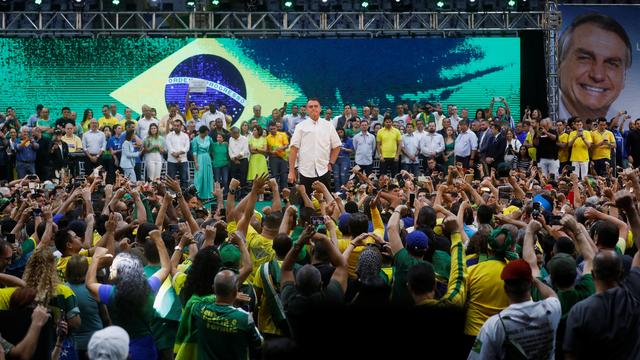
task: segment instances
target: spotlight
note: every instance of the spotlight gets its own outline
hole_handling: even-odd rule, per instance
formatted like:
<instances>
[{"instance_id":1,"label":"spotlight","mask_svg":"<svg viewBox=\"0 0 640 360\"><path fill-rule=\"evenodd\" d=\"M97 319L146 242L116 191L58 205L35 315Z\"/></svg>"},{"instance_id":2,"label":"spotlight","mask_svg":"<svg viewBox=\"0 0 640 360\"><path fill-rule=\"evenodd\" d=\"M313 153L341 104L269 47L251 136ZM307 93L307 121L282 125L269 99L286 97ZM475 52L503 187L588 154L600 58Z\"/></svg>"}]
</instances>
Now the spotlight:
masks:
<instances>
[{"instance_id":1,"label":"spotlight","mask_svg":"<svg viewBox=\"0 0 640 360\"><path fill-rule=\"evenodd\" d=\"M285 0L287 1L284 1L283 6L285 9L291 9L293 6L293 1L289 0Z\"/></svg>"},{"instance_id":2,"label":"spotlight","mask_svg":"<svg viewBox=\"0 0 640 360\"><path fill-rule=\"evenodd\" d=\"M42 0L34 0L35 5L39 5L38 6L42 4Z\"/></svg>"},{"instance_id":3,"label":"spotlight","mask_svg":"<svg viewBox=\"0 0 640 360\"><path fill-rule=\"evenodd\" d=\"M516 5L516 1L514 0L509 0L507 3L508 6L510 7L514 7Z\"/></svg>"},{"instance_id":4,"label":"spotlight","mask_svg":"<svg viewBox=\"0 0 640 360\"><path fill-rule=\"evenodd\" d=\"M221 3L220 2L219 0L212 0L212 2L211 2L213 6L217 6Z\"/></svg>"},{"instance_id":5,"label":"spotlight","mask_svg":"<svg viewBox=\"0 0 640 360\"><path fill-rule=\"evenodd\" d=\"M369 2L365 0L361 2L361 8L363 9L367 9L369 5Z\"/></svg>"},{"instance_id":6,"label":"spotlight","mask_svg":"<svg viewBox=\"0 0 640 360\"><path fill-rule=\"evenodd\" d=\"M112 0L112 4L114 5L118 5L120 4L120 0Z\"/></svg>"},{"instance_id":7,"label":"spotlight","mask_svg":"<svg viewBox=\"0 0 640 360\"><path fill-rule=\"evenodd\" d=\"M192 8L196 7L195 6L195 0L189 0L186 2L186 6Z\"/></svg>"},{"instance_id":8,"label":"spotlight","mask_svg":"<svg viewBox=\"0 0 640 360\"><path fill-rule=\"evenodd\" d=\"M72 2L72 6L75 11L80 11L84 9L85 5L85 0L73 0Z\"/></svg>"},{"instance_id":9,"label":"spotlight","mask_svg":"<svg viewBox=\"0 0 640 360\"><path fill-rule=\"evenodd\" d=\"M436 2L436 6L440 9L442 9L443 8L445 4L444 1L440 0L439 0Z\"/></svg>"}]
</instances>

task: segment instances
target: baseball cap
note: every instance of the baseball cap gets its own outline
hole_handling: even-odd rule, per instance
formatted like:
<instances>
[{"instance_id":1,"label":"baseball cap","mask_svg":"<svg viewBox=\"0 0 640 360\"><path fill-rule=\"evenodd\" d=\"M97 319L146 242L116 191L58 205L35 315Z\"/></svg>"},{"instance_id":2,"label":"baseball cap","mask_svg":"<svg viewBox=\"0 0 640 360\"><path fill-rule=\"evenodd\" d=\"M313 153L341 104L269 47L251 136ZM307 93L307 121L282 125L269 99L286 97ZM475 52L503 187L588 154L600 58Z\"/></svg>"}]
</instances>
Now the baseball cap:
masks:
<instances>
[{"instance_id":1,"label":"baseball cap","mask_svg":"<svg viewBox=\"0 0 640 360\"><path fill-rule=\"evenodd\" d=\"M95 332L92 336L88 344L88 354L90 359L95 360L124 360L128 358L129 350L129 336L125 330L118 326L110 326Z\"/></svg>"},{"instance_id":2,"label":"baseball cap","mask_svg":"<svg viewBox=\"0 0 640 360\"><path fill-rule=\"evenodd\" d=\"M518 259L510 262L504 267L501 273L501 278L503 281L512 280L525 280L532 281L532 273L531 269L529 265L526 261L522 259Z\"/></svg>"},{"instance_id":3,"label":"baseball cap","mask_svg":"<svg viewBox=\"0 0 640 360\"><path fill-rule=\"evenodd\" d=\"M560 274L572 274L574 278L577 274L577 263L575 259L569 254L565 253L557 253L547 264L547 269L548 269L552 279Z\"/></svg>"},{"instance_id":4,"label":"baseball cap","mask_svg":"<svg viewBox=\"0 0 640 360\"><path fill-rule=\"evenodd\" d=\"M429 240L428 236L424 232L420 231L413 231L406 236L405 241L407 249L416 250L425 250L428 248Z\"/></svg>"},{"instance_id":5,"label":"baseball cap","mask_svg":"<svg viewBox=\"0 0 640 360\"><path fill-rule=\"evenodd\" d=\"M235 245L230 243L226 243L221 245L219 249L219 253L221 261L223 266L236 268L240 265L241 256L240 249Z\"/></svg>"}]
</instances>

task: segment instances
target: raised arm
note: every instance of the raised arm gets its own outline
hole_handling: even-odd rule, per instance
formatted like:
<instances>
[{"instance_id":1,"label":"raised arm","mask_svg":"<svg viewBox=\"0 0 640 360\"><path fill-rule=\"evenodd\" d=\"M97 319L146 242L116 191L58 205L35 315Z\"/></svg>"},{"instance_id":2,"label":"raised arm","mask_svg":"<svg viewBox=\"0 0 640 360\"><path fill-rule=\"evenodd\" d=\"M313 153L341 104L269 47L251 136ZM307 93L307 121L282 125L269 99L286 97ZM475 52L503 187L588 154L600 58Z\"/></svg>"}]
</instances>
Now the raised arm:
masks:
<instances>
[{"instance_id":1,"label":"raised arm","mask_svg":"<svg viewBox=\"0 0 640 360\"><path fill-rule=\"evenodd\" d=\"M294 206L289 206L285 211L282 221L279 228L279 233L285 234L289 234L290 225L291 217L298 212Z\"/></svg>"},{"instance_id":2,"label":"raised arm","mask_svg":"<svg viewBox=\"0 0 640 360\"><path fill-rule=\"evenodd\" d=\"M165 180L165 185L169 188L175 192L177 201L181 211L185 220L188 224L191 231L193 234L199 230L199 226L193 217L189 208L189 206L182 193L179 182L173 179L167 177Z\"/></svg>"},{"instance_id":3,"label":"raised arm","mask_svg":"<svg viewBox=\"0 0 640 360\"><path fill-rule=\"evenodd\" d=\"M540 276L540 270L537 263L537 258L535 254L534 248L535 240L536 233L542 229L542 225L536 220L531 220L531 222L527 225L523 242L522 248L522 252L523 258L529 265L532 271L532 275L535 279Z\"/></svg>"},{"instance_id":4,"label":"raised arm","mask_svg":"<svg viewBox=\"0 0 640 360\"><path fill-rule=\"evenodd\" d=\"M172 199L170 195L165 193L162 202L161 206L156 217L155 225L159 228L158 229L162 231L163 229L164 224L167 210L167 208L171 205Z\"/></svg>"},{"instance_id":5,"label":"raised arm","mask_svg":"<svg viewBox=\"0 0 640 360\"><path fill-rule=\"evenodd\" d=\"M313 240L316 242L322 242L325 244L329 257L331 264L336 268L331 278L332 281L337 281L340 285L344 294L347 288L348 270L347 262L339 251L337 245L332 242L327 236L316 232L313 236Z\"/></svg>"},{"instance_id":6,"label":"raised arm","mask_svg":"<svg viewBox=\"0 0 640 360\"><path fill-rule=\"evenodd\" d=\"M261 176L254 179L252 186L251 192L247 195L247 199L248 199L241 217L237 224L237 231L241 232L243 237L246 237L247 232L249 224L254 212L258 194L262 192L265 184L268 180L268 175L265 174Z\"/></svg>"},{"instance_id":7,"label":"raised arm","mask_svg":"<svg viewBox=\"0 0 640 360\"><path fill-rule=\"evenodd\" d=\"M561 225L566 229L570 231L574 234L574 238L572 238L576 244L576 248L584 259L584 268L583 273L586 274L591 273L593 260L596 252L595 246L584 228L578 224L574 216L570 215L565 215L561 220Z\"/></svg>"},{"instance_id":8,"label":"raised arm","mask_svg":"<svg viewBox=\"0 0 640 360\"><path fill-rule=\"evenodd\" d=\"M158 230L152 230L149 234L149 236L154 243L157 249L160 258L161 268L152 275L159 279L162 284L167 277L171 271L171 264L169 256L166 248L164 242L161 237L161 232Z\"/></svg>"},{"instance_id":9,"label":"raised arm","mask_svg":"<svg viewBox=\"0 0 640 360\"><path fill-rule=\"evenodd\" d=\"M402 205L398 205L395 209L391 217L388 222L387 227L387 234L389 241L389 245L394 256L399 251L404 248L401 240L399 223L401 218L401 213L406 210L406 206Z\"/></svg>"},{"instance_id":10,"label":"raised arm","mask_svg":"<svg viewBox=\"0 0 640 360\"><path fill-rule=\"evenodd\" d=\"M278 184L275 178L271 178L268 183L270 189L272 193L273 198L272 201L272 205L271 207L272 211L281 211L282 209L282 203L279 190Z\"/></svg>"},{"instance_id":11,"label":"raised arm","mask_svg":"<svg viewBox=\"0 0 640 360\"><path fill-rule=\"evenodd\" d=\"M300 236L298 241L292 247L287 254L281 266L281 279L280 283L281 291L285 284L291 282L295 282L293 271L293 267L298 257L301 250L304 245L308 245L311 238L315 232L313 225L309 224L303 231Z\"/></svg>"},{"instance_id":12,"label":"raised arm","mask_svg":"<svg viewBox=\"0 0 640 360\"><path fill-rule=\"evenodd\" d=\"M298 193L298 194L302 200L305 207L314 208L313 203L307 194L305 186L300 184L301 185L296 185L296 189Z\"/></svg>"},{"instance_id":13,"label":"raised arm","mask_svg":"<svg viewBox=\"0 0 640 360\"><path fill-rule=\"evenodd\" d=\"M616 195L616 205L620 210L624 211L631 227L631 230L634 242L637 245L635 246L640 248L640 217L634 203L634 198L632 194L627 191L619 191ZM636 252L632 263L632 267L640 267L640 252Z\"/></svg>"},{"instance_id":14,"label":"raised arm","mask_svg":"<svg viewBox=\"0 0 640 360\"><path fill-rule=\"evenodd\" d=\"M140 223L147 222L147 216L146 209L141 198L141 196L138 190L136 189L132 189L131 194L132 197L135 203L136 208L137 218L140 222Z\"/></svg>"},{"instance_id":15,"label":"raised arm","mask_svg":"<svg viewBox=\"0 0 640 360\"><path fill-rule=\"evenodd\" d=\"M113 256L107 253L107 248L97 247L94 249L93 260L89 266L88 270L85 277L85 285L89 291L89 292L96 301L100 301L99 292L100 284L97 280L96 273L97 275L98 264L103 257L111 257Z\"/></svg>"},{"instance_id":16,"label":"raised arm","mask_svg":"<svg viewBox=\"0 0 640 360\"><path fill-rule=\"evenodd\" d=\"M239 248L241 254L241 258L242 262L239 271L238 280L238 284L242 284L249 276L253 270L253 264L251 260L249 252L246 245L246 240L242 236L243 234L238 232L234 232L229 234L229 241L234 244Z\"/></svg>"}]
</instances>

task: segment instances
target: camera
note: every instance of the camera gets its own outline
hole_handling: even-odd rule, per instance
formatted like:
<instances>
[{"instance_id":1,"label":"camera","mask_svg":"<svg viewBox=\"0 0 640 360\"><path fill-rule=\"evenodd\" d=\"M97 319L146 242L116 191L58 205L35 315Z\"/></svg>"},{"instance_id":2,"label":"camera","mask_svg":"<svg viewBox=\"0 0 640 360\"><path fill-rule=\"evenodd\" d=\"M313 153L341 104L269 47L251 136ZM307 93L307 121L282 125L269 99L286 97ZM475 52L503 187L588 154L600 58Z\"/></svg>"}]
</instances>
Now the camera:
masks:
<instances>
[{"instance_id":1,"label":"camera","mask_svg":"<svg viewBox=\"0 0 640 360\"><path fill-rule=\"evenodd\" d=\"M531 214L532 217L535 218L540 216L541 203L539 202L533 202L533 210Z\"/></svg>"}]
</instances>

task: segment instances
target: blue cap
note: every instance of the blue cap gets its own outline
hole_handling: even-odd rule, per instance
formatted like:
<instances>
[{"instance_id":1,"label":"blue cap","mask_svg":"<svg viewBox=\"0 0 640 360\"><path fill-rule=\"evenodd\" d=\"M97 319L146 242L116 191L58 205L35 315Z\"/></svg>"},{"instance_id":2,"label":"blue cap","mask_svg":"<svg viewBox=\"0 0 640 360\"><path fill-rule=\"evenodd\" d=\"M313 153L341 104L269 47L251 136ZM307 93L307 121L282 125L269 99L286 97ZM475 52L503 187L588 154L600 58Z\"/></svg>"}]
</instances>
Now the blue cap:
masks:
<instances>
[{"instance_id":1,"label":"blue cap","mask_svg":"<svg viewBox=\"0 0 640 360\"><path fill-rule=\"evenodd\" d=\"M339 229L348 228L350 218L350 214L348 213L344 213L340 215L338 221L338 225Z\"/></svg>"},{"instance_id":2,"label":"blue cap","mask_svg":"<svg viewBox=\"0 0 640 360\"><path fill-rule=\"evenodd\" d=\"M407 249L416 250L425 250L428 248L429 240L428 236L422 231L417 230L408 234L405 239L406 247Z\"/></svg>"},{"instance_id":3,"label":"blue cap","mask_svg":"<svg viewBox=\"0 0 640 360\"><path fill-rule=\"evenodd\" d=\"M401 219L402 220L404 224L404 228L406 229L413 226L414 225L414 221L413 217L406 217Z\"/></svg>"}]
</instances>

